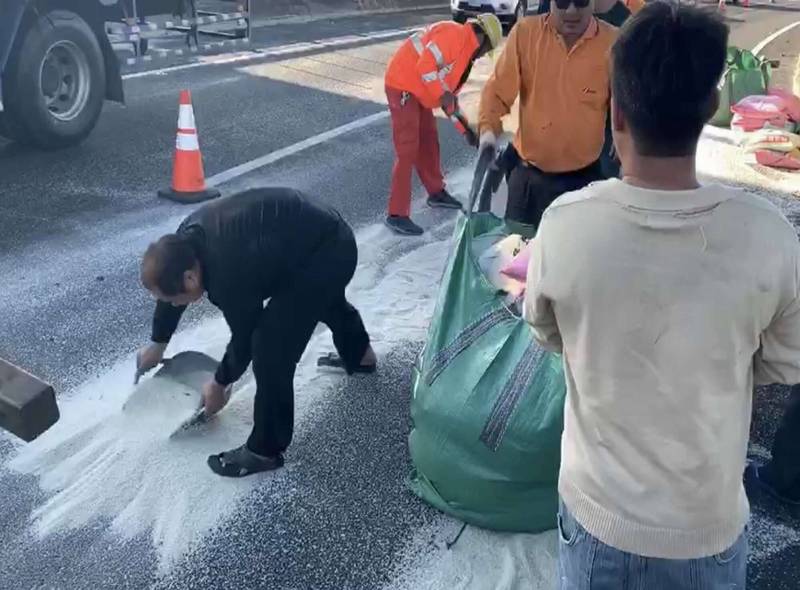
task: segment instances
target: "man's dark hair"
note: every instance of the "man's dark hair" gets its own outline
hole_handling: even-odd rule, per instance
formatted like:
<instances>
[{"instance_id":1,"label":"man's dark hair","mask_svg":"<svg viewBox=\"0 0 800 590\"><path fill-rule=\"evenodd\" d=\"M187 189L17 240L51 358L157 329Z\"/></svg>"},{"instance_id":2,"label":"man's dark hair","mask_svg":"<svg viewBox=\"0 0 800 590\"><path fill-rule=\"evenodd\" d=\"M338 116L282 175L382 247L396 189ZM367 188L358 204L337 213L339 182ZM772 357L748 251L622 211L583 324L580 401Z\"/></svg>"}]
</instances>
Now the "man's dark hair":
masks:
<instances>
[{"instance_id":1,"label":"man's dark hair","mask_svg":"<svg viewBox=\"0 0 800 590\"><path fill-rule=\"evenodd\" d=\"M149 289L157 288L163 295L172 296L184 293L184 273L194 268L197 262L197 256L194 248L189 238L178 234L168 234L149 246L143 258L141 273L141 280L145 287Z\"/></svg>"},{"instance_id":2,"label":"man's dark hair","mask_svg":"<svg viewBox=\"0 0 800 590\"><path fill-rule=\"evenodd\" d=\"M658 0L647 4L639 13L625 23L612 50L612 89L615 102L622 113L640 154L653 157L683 157L693 155L703 127L713 114L718 104L717 86L722 75L727 53L728 27L716 13L675 3Z\"/></svg>"}]
</instances>

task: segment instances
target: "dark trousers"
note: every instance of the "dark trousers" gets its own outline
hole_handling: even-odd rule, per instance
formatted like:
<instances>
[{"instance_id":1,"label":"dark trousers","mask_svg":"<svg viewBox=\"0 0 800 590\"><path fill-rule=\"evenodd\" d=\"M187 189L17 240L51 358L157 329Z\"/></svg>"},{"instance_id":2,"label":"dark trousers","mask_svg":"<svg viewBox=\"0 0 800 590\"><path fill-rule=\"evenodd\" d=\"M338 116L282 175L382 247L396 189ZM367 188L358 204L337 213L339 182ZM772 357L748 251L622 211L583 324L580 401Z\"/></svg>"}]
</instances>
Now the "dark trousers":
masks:
<instances>
[{"instance_id":1,"label":"dark trousers","mask_svg":"<svg viewBox=\"0 0 800 590\"><path fill-rule=\"evenodd\" d=\"M334 344L349 373L359 366L369 344L369 338L359 313L345 298L345 289L354 275L357 262L357 247L352 231L344 224L337 235L321 247L288 288L274 295L265 308L253 336L252 347L253 369L257 386L254 411L254 426L247 443L248 448L258 454L272 456L285 451L293 438L294 398L293 381L297 364L319 322L326 324L332 332Z\"/></svg>"},{"instance_id":2,"label":"dark trousers","mask_svg":"<svg viewBox=\"0 0 800 590\"><path fill-rule=\"evenodd\" d=\"M788 405L780 425L775 435L772 450L772 460L762 469L762 476L779 492L800 500L800 385L793 385Z\"/></svg>"},{"instance_id":3,"label":"dark trousers","mask_svg":"<svg viewBox=\"0 0 800 590\"><path fill-rule=\"evenodd\" d=\"M579 171L560 173L547 173L526 162L520 161L511 171L508 177L508 200L505 216L507 220L537 227L545 210L556 198L565 193L581 189L592 182L604 179L599 161Z\"/></svg>"},{"instance_id":4,"label":"dark trousers","mask_svg":"<svg viewBox=\"0 0 800 590\"><path fill-rule=\"evenodd\" d=\"M607 117L605 135L605 139L600 158L600 163L603 179L617 178L621 178L622 174L621 165L615 154L613 156L614 148L613 137L611 129L611 116L609 111Z\"/></svg>"}]
</instances>

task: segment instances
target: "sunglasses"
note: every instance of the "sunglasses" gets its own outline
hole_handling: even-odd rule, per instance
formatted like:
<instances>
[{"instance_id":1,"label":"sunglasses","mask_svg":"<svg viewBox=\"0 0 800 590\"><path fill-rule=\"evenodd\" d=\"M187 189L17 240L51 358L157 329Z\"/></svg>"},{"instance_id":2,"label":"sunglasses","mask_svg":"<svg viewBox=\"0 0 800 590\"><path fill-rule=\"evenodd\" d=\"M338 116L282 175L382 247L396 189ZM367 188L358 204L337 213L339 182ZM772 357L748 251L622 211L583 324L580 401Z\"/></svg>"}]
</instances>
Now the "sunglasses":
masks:
<instances>
[{"instance_id":1,"label":"sunglasses","mask_svg":"<svg viewBox=\"0 0 800 590\"><path fill-rule=\"evenodd\" d=\"M571 3L578 9L582 9L588 7L590 0L554 0L556 5L559 10L567 10Z\"/></svg>"}]
</instances>

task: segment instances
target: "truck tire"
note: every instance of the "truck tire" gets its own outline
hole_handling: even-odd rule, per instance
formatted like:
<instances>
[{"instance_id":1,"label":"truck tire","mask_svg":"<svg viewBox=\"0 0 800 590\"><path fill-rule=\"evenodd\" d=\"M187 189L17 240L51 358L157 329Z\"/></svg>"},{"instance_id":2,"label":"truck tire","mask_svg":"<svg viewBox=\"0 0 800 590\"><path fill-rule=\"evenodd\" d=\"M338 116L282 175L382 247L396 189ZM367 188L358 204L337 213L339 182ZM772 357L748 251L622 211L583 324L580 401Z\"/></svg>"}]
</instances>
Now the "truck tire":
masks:
<instances>
[{"instance_id":1,"label":"truck tire","mask_svg":"<svg viewBox=\"0 0 800 590\"><path fill-rule=\"evenodd\" d=\"M6 110L5 114L6 134L12 139L44 149L57 149L77 144L88 136L96 123L102 109L106 85L103 53L92 30L84 20L72 12L56 10L41 17L24 33L24 37L5 81Z\"/></svg>"}]
</instances>

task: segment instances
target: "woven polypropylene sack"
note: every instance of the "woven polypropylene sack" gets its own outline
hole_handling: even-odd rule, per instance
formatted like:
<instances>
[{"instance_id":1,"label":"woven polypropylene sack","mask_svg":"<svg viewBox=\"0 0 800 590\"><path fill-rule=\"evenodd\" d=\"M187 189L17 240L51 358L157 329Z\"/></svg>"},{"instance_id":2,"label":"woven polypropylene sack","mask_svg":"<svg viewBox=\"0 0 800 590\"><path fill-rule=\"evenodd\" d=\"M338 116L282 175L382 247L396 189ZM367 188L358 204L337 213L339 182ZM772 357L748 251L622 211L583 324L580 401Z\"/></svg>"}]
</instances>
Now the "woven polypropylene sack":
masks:
<instances>
[{"instance_id":1,"label":"woven polypropylene sack","mask_svg":"<svg viewBox=\"0 0 800 590\"><path fill-rule=\"evenodd\" d=\"M771 77L771 63L761 57L755 56L752 52L734 47L730 47L727 54L726 69L719 85L719 105L710 122L714 126L726 127L730 125L733 117L731 108L740 101L749 96L767 94Z\"/></svg>"},{"instance_id":2,"label":"woven polypropylene sack","mask_svg":"<svg viewBox=\"0 0 800 590\"><path fill-rule=\"evenodd\" d=\"M409 440L413 470L408 484L414 493L440 510L473 525L496 530L538 532L556 527L557 487L565 389L561 357L544 351L532 338L531 329L518 314L507 307L503 298L481 272L471 246L473 240L490 232L502 232L503 222L488 212L461 217L455 231L455 246L445 271L435 313L426 342L415 367L411 414L413 425Z\"/></svg>"}]
</instances>

